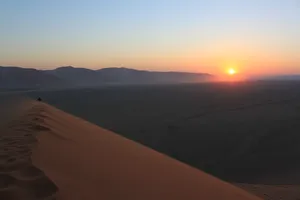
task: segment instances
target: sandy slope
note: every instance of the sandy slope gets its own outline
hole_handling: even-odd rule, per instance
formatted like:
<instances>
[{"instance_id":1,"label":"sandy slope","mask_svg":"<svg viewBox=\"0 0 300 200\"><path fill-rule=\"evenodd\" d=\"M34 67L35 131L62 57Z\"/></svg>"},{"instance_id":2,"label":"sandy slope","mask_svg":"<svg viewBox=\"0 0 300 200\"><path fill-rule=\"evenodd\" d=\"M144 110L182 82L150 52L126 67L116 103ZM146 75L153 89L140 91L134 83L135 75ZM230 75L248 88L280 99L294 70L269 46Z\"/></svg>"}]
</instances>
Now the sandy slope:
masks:
<instances>
[{"instance_id":1,"label":"sandy slope","mask_svg":"<svg viewBox=\"0 0 300 200\"><path fill-rule=\"evenodd\" d=\"M298 185L262 185L244 184L238 184L236 185L266 200L299 200L300 198L300 186Z\"/></svg>"},{"instance_id":2,"label":"sandy slope","mask_svg":"<svg viewBox=\"0 0 300 200\"><path fill-rule=\"evenodd\" d=\"M41 199L45 200L64 199L72 200L93 199L156 199L175 199L224 199L237 200L250 199L260 199L243 190L217 179L202 172L113 133L108 131L42 103L27 101L17 105L19 112L0 132L0 199L11 200L23 199L34 200ZM297 199L299 193L297 186L266 186L239 184L238 186L266 199Z\"/></svg>"},{"instance_id":3,"label":"sandy slope","mask_svg":"<svg viewBox=\"0 0 300 200\"><path fill-rule=\"evenodd\" d=\"M23 101L14 101L15 107L10 110L20 112L9 116L10 122L0 130L0 199L11 200L23 199L28 200L81 199L170 199L229 199L233 200L254 199L258 198L234 186L219 180L202 172L122 137L42 103L21 100ZM236 185L264 199L277 200L281 199L294 200L300 197L299 186L277 186L242 184ZM6 112L10 107L6 106Z\"/></svg>"},{"instance_id":4,"label":"sandy slope","mask_svg":"<svg viewBox=\"0 0 300 200\"><path fill-rule=\"evenodd\" d=\"M41 104L34 109L39 109L40 123L40 130L43 129L43 133L39 134L37 138L38 142L33 151L32 158L33 164L43 171L55 183L58 188L58 199L82 200L83 199L118 199L164 199L228 199L232 200L237 199L258 199L258 198L236 187L221 181L202 172L165 156L143 146L121 137L113 133L103 129L44 104Z\"/></svg>"},{"instance_id":5,"label":"sandy slope","mask_svg":"<svg viewBox=\"0 0 300 200\"><path fill-rule=\"evenodd\" d=\"M33 165L31 159L32 149L37 142L36 135L45 131L45 127L39 125L42 119L38 115L39 111L34 102L26 101L16 105L15 102L10 102L0 105L5 107L5 112L9 111L9 106L17 106L10 109L10 111L15 111L16 107L19 111L15 113L8 113L4 118L4 113L1 113L4 120L11 120L3 125L0 131L0 200L35 200L42 199L46 200L55 199L55 195L57 188L53 182L39 169Z\"/></svg>"}]
</instances>

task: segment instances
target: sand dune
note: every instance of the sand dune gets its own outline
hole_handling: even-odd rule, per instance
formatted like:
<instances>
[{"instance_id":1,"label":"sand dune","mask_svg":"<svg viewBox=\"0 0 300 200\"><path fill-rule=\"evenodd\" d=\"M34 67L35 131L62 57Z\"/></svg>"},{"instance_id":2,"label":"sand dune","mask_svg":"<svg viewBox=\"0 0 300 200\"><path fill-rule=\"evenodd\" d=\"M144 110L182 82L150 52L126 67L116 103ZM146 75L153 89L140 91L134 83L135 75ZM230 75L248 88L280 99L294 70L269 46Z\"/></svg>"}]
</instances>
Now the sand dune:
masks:
<instances>
[{"instance_id":1,"label":"sand dune","mask_svg":"<svg viewBox=\"0 0 300 200\"><path fill-rule=\"evenodd\" d=\"M37 144L36 135L45 130L39 126L40 122L36 114L38 112L33 102L26 101L18 105L20 113L8 116L11 119L15 119L6 124L0 131L0 200L15 200L20 199L24 200L47 199L54 199L57 188L53 182L39 169L33 165L31 160L32 148ZM5 104L9 106L13 104Z\"/></svg>"},{"instance_id":2,"label":"sand dune","mask_svg":"<svg viewBox=\"0 0 300 200\"><path fill-rule=\"evenodd\" d=\"M299 185L275 185L229 184L159 153L104 129L45 104L24 99L20 101L13 101L10 106L14 105L13 109L6 105L6 112L10 109L16 113L4 118L10 121L0 130L0 199L11 200L24 199L32 200L39 199L48 200L61 199L65 200L98 199L175 199L229 199L234 200L253 199L280 200L278 199L293 200L298 199L300 195Z\"/></svg>"},{"instance_id":3,"label":"sand dune","mask_svg":"<svg viewBox=\"0 0 300 200\"><path fill-rule=\"evenodd\" d=\"M28 109L24 109L23 115L12 121L1 132L1 143L0 186L0 199L14 200L19 199L81 199L203 199L259 199L245 191L177 161L108 131L42 103L33 102L26 105Z\"/></svg>"},{"instance_id":4,"label":"sand dune","mask_svg":"<svg viewBox=\"0 0 300 200\"><path fill-rule=\"evenodd\" d=\"M240 187L266 200L296 200L300 199L300 186L298 185L263 185L245 184L236 184Z\"/></svg>"},{"instance_id":5,"label":"sand dune","mask_svg":"<svg viewBox=\"0 0 300 200\"><path fill-rule=\"evenodd\" d=\"M22 101L13 101L10 106L14 105L14 109L6 106L6 111L10 110L18 113L8 115L10 120L0 131L0 199L11 200L25 199L32 200L42 199L47 200L61 199L65 200L98 199L184 199L223 199L240 200L247 199L252 200L261 198L269 200L275 200L279 199L292 200L299 199L300 194L298 185L267 185L235 184L236 186L229 184L159 153L85 121L70 115L48 105L23 99ZM253 197L250 193L257 195Z\"/></svg>"}]
</instances>

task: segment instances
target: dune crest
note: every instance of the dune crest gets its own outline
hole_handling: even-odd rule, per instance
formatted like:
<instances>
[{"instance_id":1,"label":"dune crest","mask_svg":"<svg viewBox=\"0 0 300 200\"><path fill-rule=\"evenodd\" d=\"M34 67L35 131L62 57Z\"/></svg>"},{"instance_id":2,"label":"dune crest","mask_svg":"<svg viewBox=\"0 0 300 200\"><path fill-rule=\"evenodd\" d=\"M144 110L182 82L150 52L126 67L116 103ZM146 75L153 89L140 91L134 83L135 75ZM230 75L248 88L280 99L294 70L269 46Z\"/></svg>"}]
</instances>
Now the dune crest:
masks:
<instances>
[{"instance_id":1,"label":"dune crest","mask_svg":"<svg viewBox=\"0 0 300 200\"><path fill-rule=\"evenodd\" d=\"M41 112L41 107L27 101L25 104L20 105L22 109L20 108L24 115L19 113L18 117L6 124L0 132L0 144L1 148L0 153L0 199L7 200L46 200L55 199L57 188L55 185L42 171L32 164L31 156L32 152L32 148L37 144L36 135L44 131L49 130L45 127L41 127L40 122L44 119L40 116L36 114Z\"/></svg>"},{"instance_id":2,"label":"dune crest","mask_svg":"<svg viewBox=\"0 0 300 200\"><path fill-rule=\"evenodd\" d=\"M174 200L179 199L222 199L227 200L260 199L243 190L215 178L189 166L120 136L83 120L70 115L48 105L41 103L38 106L39 110L33 115L41 117L33 119L40 124L35 127L37 132L44 132L37 135L37 145L34 146L32 157L33 164L43 171L54 183L58 188L57 199L81 199L150 199L170 199Z\"/></svg>"},{"instance_id":3,"label":"dune crest","mask_svg":"<svg viewBox=\"0 0 300 200\"><path fill-rule=\"evenodd\" d=\"M100 199L114 200L121 199L154 200L161 199L175 199L240 200L255 200L259 198L243 190L157 152L83 120L75 117L43 103L31 101L27 101L15 116L0 132L0 199L11 200L48 200L61 199L65 200Z\"/></svg>"}]
</instances>

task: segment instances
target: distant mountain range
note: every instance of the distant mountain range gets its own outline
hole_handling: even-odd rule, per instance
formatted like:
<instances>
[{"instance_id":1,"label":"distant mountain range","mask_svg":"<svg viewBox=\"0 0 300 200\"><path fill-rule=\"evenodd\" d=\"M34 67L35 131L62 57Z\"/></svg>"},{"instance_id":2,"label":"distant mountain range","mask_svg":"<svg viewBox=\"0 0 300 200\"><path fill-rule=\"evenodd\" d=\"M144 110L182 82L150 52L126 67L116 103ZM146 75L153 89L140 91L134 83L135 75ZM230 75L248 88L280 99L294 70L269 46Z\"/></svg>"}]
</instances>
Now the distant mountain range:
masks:
<instances>
[{"instance_id":1,"label":"distant mountain range","mask_svg":"<svg viewBox=\"0 0 300 200\"><path fill-rule=\"evenodd\" d=\"M58 87L62 85L68 84L66 81L50 74L48 74L43 71L38 70L34 69L30 69L15 67L0 67L0 88L4 88L11 89L20 88L24 89L29 88L37 88L54 87Z\"/></svg>"},{"instance_id":2,"label":"distant mountain range","mask_svg":"<svg viewBox=\"0 0 300 200\"><path fill-rule=\"evenodd\" d=\"M25 89L48 88L75 87L92 87L111 84L165 84L188 83L205 82L213 80L213 76L209 74L203 73L170 72L160 72L146 71L124 68L106 68L98 70L93 70L82 68L75 68L70 66L57 68L53 70L44 70L30 69L18 67L4 67L0 66L0 88L6 88L11 89L20 88Z\"/></svg>"},{"instance_id":3,"label":"distant mountain range","mask_svg":"<svg viewBox=\"0 0 300 200\"><path fill-rule=\"evenodd\" d=\"M284 81L282 80L287 81L296 81L300 80L300 75L298 74L294 75L281 75L273 76L263 77L259 79L266 80L271 80Z\"/></svg>"}]
</instances>

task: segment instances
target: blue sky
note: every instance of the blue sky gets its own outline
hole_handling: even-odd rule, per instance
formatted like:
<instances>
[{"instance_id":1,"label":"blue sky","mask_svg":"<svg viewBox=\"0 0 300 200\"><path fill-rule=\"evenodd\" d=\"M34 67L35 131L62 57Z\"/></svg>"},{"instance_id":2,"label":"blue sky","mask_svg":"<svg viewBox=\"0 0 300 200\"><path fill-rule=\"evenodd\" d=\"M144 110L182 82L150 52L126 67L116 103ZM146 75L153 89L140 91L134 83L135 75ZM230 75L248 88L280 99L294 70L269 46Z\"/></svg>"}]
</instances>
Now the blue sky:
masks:
<instances>
[{"instance_id":1,"label":"blue sky","mask_svg":"<svg viewBox=\"0 0 300 200\"><path fill-rule=\"evenodd\" d=\"M0 29L1 33L0 42L0 65L14 65L39 68L52 68L64 65L72 65L80 67L95 68L123 66L141 69L185 71L201 71L213 73L220 73L226 66L232 63L246 73L266 73L270 71L277 73L300 73L300 0L294 0L196 0L155 0L149 1L137 0L109 1L93 0L77 1L65 0L0 0Z\"/></svg>"}]
</instances>

